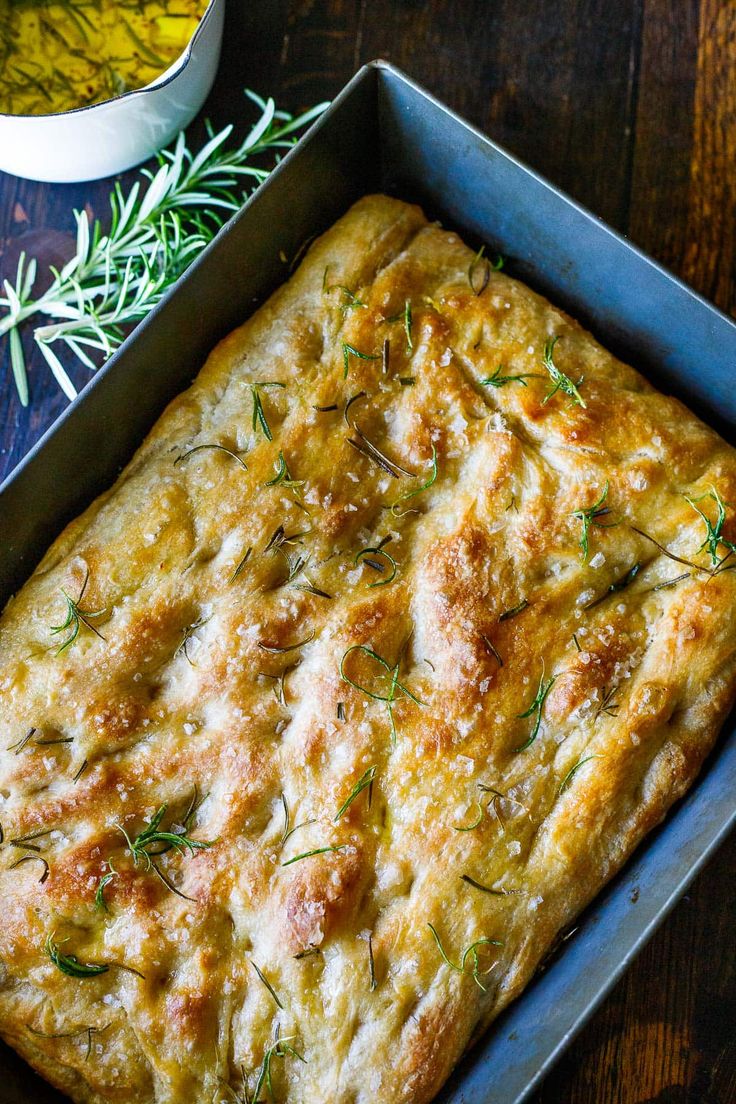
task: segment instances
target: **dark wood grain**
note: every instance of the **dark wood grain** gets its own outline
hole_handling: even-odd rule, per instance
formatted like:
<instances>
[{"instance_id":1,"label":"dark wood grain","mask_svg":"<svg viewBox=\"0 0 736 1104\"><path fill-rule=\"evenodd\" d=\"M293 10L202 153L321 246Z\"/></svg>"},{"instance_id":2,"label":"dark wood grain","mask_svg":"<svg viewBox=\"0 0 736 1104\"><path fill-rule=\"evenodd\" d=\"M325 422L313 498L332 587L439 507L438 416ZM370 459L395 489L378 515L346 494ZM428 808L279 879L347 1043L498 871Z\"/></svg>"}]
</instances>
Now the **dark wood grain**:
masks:
<instances>
[{"instance_id":1,"label":"dark wood grain","mask_svg":"<svg viewBox=\"0 0 736 1104\"><path fill-rule=\"evenodd\" d=\"M736 7L721 0L400 0L280 0L252 5L230 0L222 66L206 110L217 125L248 118L242 86L276 95L281 105L294 111L335 94L362 62L378 55L389 58L494 137L654 255L727 312L736 313ZM736 1103L736 910L732 890L736 875L736 839L723 847L536 1094L536 1104L730 1104ZM110 182L52 188L0 175L0 276L13 271L20 248L57 257L67 244L73 206L85 206L104 216ZM14 393L5 349L0 348L0 474L9 471L66 404L42 363L32 361L30 408L22 410Z\"/></svg>"}]
</instances>

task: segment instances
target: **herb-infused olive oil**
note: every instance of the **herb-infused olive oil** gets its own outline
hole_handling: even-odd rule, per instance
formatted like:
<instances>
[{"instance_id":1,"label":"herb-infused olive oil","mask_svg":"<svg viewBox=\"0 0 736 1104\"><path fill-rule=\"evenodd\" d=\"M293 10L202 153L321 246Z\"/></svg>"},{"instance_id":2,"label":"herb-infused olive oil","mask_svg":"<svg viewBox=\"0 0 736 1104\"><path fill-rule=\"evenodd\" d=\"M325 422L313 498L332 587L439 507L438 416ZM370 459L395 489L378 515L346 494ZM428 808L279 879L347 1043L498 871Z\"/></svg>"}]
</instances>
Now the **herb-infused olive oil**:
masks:
<instances>
[{"instance_id":1,"label":"herb-infused olive oil","mask_svg":"<svg viewBox=\"0 0 736 1104\"><path fill-rule=\"evenodd\" d=\"M208 5L208 0L0 0L0 112L10 114L50 114L93 104L145 86L161 75L185 49Z\"/></svg>"}]
</instances>

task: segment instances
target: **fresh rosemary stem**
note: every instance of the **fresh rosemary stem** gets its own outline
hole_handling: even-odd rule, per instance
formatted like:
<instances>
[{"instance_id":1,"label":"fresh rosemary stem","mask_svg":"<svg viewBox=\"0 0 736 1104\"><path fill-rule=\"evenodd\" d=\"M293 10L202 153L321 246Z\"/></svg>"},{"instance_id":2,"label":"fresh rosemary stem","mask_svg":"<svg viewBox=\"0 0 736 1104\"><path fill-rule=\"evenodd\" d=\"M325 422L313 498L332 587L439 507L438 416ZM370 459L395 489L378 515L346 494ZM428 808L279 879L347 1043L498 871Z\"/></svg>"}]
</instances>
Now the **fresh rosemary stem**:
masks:
<instances>
[{"instance_id":1,"label":"fresh rosemary stem","mask_svg":"<svg viewBox=\"0 0 736 1104\"><path fill-rule=\"evenodd\" d=\"M181 132L172 147L158 154L158 169L142 171L143 180L137 180L126 193L118 182L111 194L109 228L105 231L98 220L91 221L86 211L75 210L76 238L74 254L60 270L52 268L50 286L35 296L38 261L21 253L13 282L5 279L0 297L0 338L7 336L11 369L21 404L29 404L27 369L19 327L33 319L49 319L33 331L33 340L62 390L71 401L77 391L55 347L63 347L66 362L76 360L93 372L123 342L131 327L147 315L256 186L268 176L270 170L251 163L259 154L279 155L295 143L298 133L322 112L327 104L319 104L295 118L277 109L273 100L245 91L262 114L241 143L231 143L232 124L215 134L208 125L209 138L201 149L192 152Z\"/></svg>"}]
</instances>

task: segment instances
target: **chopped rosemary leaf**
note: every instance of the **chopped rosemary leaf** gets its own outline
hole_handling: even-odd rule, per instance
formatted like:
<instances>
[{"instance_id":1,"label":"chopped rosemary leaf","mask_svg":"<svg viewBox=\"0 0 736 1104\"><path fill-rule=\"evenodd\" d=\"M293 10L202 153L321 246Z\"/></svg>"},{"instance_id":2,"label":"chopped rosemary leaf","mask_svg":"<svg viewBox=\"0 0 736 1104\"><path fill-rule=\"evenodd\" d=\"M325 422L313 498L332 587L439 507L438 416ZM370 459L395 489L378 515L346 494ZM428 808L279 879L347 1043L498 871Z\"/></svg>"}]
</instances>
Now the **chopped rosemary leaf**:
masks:
<instances>
[{"instance_id":1,"label":"chopped rosemary leaf","mask_svg":"<svg viewBox=\"0 0 736 1104\"><path fill-rule=\"evenodd\" d=\"M590 610L596 607L607 599L612 594L617 593L627 588L637 575L641 568L640 562L636 562L624 575L617 580L611 583L603 594L596 599L584 606L584 610Z\"/></svg>"},{"instance_id":2,"label":"chopped rosemary leaf","mask_svg":"<svg viewBox=\"0 0 736 1104\"><path fill-rule=\"evenodd\" d=\"M355 402L368 397L366 391L360 391L347 400L344 410L344 419L347 425L352 429L352 423L350 422L349 413L350 409Z\"/></svg>"},{"instance_id":3,"label":"chopped rosemary leaf","mask_svg":"<svg viewBox=\"0 0 736 1104\"><path fill-rule=\"evenodd\" d=\"M31 862L37 862L43 865L43 870L38 884L44 884L48 878L50 873L50 868L48 862L40 855L26 855L22 856L12 863L10 865L8 869L12 870L17 868L24 864Z\"/></svg>"},{"instance_id":4,"label":"chopped rosemary leaf","mask_svg":"<svg viewBox=\"0 0 736 1104\"><path fill-rule=\"evenodd\" d=\"M736 553L736 544L724 538L722 532L726 517L726 505L716 489L712 487L711 491L705 493L697 498L693 499L686 495L684 496L689 505L696 511L703 521L706 527L706 537L698 550L700 552L707 550L711 560L711 566L715 568L725 561L731 554ZM712 522L697 504L705 498L709 498L715 503L717 512L716 521ZM720 558L718 552L719 546L723 546L727 551L724 557Z\"/></svg>"},{"instance_id":5,"label":"chopped rosemary leaf","mask_svg":"<svg viewBox=\"0 0 736 1104\"><path fill-rule=\"evenodd\" d=\"M499 617L499 623L512 619L529 607L530 603L526 598L523 598L517 605L503 612Z\"/></svg>"},{"instance_id":6,"label":"chopped rosemary leaf","mask_svg":"<svg viewBox=\"0 0 736 1104\"><path fill-rule=\"evenodd\" d=\"M581 535L579 541L582 554L582 563L587 562L589 551L589 532L591 525L603 528L610 528L620 523L615 521L605 526L599 519L610 514L610 508L604 505L609 489L609 481L606 480L602 493L597 501L592 506L573 511L571 516L581 521Z\"/></svg>"},{"instance_id":7,"label":"chopped rosemary leaf","mask_svg":"<svg viewBox=\"0 0 736 1104\"><path fill-rule=\"evenodd\" d=\"M83 625L105 643L105 637L89 622L102 616L108 611L104 609L94 611L82 609L80 604L84 595L89 579L89 571L87 571L79 596L76 600L72 599L62 587L61 591L65 599L67 610L67 614L63 623L57 626L51 626L50 630L52 635L68 632L67 638L60 644L55 653L57 657L72 645L78 637L81 625Z\"/></svg>"},{"instance_id":8,"label":"chopped rosemary leaf","mask_svg":"<svg viewBox=\"0 0 736 1104\"><path fill-rule=\"evenodd\" d=\"M201 617L188 626L183 631L182 638L174 653L174 658L183 653L188 663L193 667L195 666L189 655L188 649L189 643L197 629L201 628L208 622L209 618L205 617Z\"/></svg>"},{"instance_id":9,"label":"chopped rosemary leaf","mask_svg":"<svg viewBox=\"0 0 736 1104\"><path fill-rule=\"evenodd\" d=\"M26 1028L31 1034L40 1038L49 1039L75 1039L83 1036L87 1036L87 1041L85 1057L85 1062L90 1058L92 1050L92 1043L93 1035L102 1033L112 1025L108 1023L99 1028L95 1026L85 1026L78 1029L66 1032L47 1033L33 1028L30 1024L26 1024Z\"/></svg>"},{"instance_id":10,"label":"chopped rosemary leaf","mask_svg":"<svg viewBox=\"0 0 736 1104\"><path fill-rule=\"evenodd\" d=\"M317 587L305 576L307 582L301 583L290 583L292 589L296 589L325 599L332 600L334 596L331 594Z\"/></svg>"},{"instance_id":11,"label":"chopped rosemary leaf","mask_svg":"<svg viewBox=\"0 0 736 1104\"><path fill-rule=\"evenodd\" d=\"M489 283L491 271L500 271L503 267L506 259L499 253L493 263L485 255L485 245L481 245L468 269L468 279L471 289L476 296L480 296ZM482 274L479 280L476 274L482 265Z\"/></svg>"},{"instance_id":12,"label":"chopped rosemary leaf","mask_svg":"<svg viewBox=\"0 0 736 1104\"><path fill-rule=\"evenodd\" d=\"M574 632L572 635L572 639L574 643L577 652L580 653L582 650L576 635Z\"/></svg>"},{"instance_id":13,"label":"chopped rosemary leaf","mask_svg":"<svg viewBox=\"0 0 736 1104\"><path fill-rule=\"evenodd\" d=\"M311 946L293 955L294 960L300 960L315 955L321 955L322 953L319 947Z\"/></svg>"},{"instance_id":14,"label":"chopped rosemary leaf","mask_svg":"<svg viewBox=\"0 0 736 1104\"><path fill-rule=\"evenodd\" d=\"M347 438L348 443L359 452L378 465L381 469L394 478L398 479L400 473L413 477L413 473L404 468L395 461L391 460L371 442L357 424L353 423L351 428L358 434L358 439L352 438Z\"/></svg>"},{"instance_id":15,"label":"chopped rosemary leaf","mask_svg":"<svg viewBox=\"0 0 736 1104\"><path fill-rule=\"evenodd\" d=\"M250 383L250 387L253 407L252 412L252 429L255 434L259 425L265 437L270 441L273 439L271 430L266 417L260 393L262 389L273 388L285 389L285 384L279 382L271 381L269 382Z\"/></svg>"},{"instance_id":16,"label":"chopped rosemary leaf","mask_svg":"<svg viewBox=\"0 0 736 1104\"><path fill-rule=\"evenodd\" d=\"M492 642L486 634L481 633L481 638L487 650L497 661L500 667L504 666L502 658Z\"/></svg>"},{"instance_id":17,"label":"chopped rosemary leaf","mask_svg":"<svg viewBox=\"0 0 736 1104\"><path fill-rule=\"evenodd\" d=\"M460 875L460 880L473 887L487 894L495 896L505 896L509 895L509 891L488 886L478 881L466 874Z\"/></svg>"},{"instance_id":18,"label":"chopped rosemary leaf","mask_svg":"<svg viewBox=\"0 0 736 1104\"><path fill-rule=\"evenodd\" d=\"M54 965L65 975L73 978L84 979L103 974L109 971L110 964L90 964L80 962L75 955L64 955L55 941L55 933L50 933L45 940L44 951Z\"/></svg>"},{"instance_id":19,"label":"chopped rosemary leaf","mask_svg":"<svg viewBox=\"0 0 736 1104\"><path fill-rule=\"evenodd\" d=\"M672 579L660 582L649 589L651 592L655 592L673 587L682 581L691 577L690 572L685 572Z\"/></svg>"},{"instance_id":20,"label":"chopped rosemary leaf","mask_svg":"<svg viewBox=\"0 0 736 1104\"><path fill-rule=\"evenodd\" d=\"M266 481L264 485L268 487L275 486L281 486L292 490L297 497L301 497L301 489L306 481L302 480L294 480L284 456L283 451L279 450L278 459L278 468L275 476L271 479Z\"/></svg>"},{"instance_id":21,"label":"chopped rosemary leaf","mask_svg":"<svg viewBox=\"0 0 736 1104\"><path fill-rule=\"evenodd\" d=\"M107 864L109 871L100 878L95 896L95 907L99 910L108 911L108 907L104 897L104 890L113 880L119 874L114 868L109 858Z\"/></svg>"},{"instance_id":22,"label":"chopped rosemary leaf","mask_svg":"<svg viewBox=\"0 0 736 1104\"><path fill-rule=\"evenodd\" d=\"M403 321L406 336L407 350L407 355L413 351L412 328L412 319L411 302L407 297L403 310L397 314L386 319L385 321L390 324Z\"/></svg>"},{"instance_id":23,"label":"chopped rosemary leaf","mask_svg":"<svg viewBox=\"0 0 736 1104\"><path fill-rule=\"evenodd\" d=\"M587 407L577 388L583 383L583 377L578 381L577 385L566 375L562 372L554 362L554 348L560 336L556 336L545 343L543 355L543 364L548 373L553 384L552 388L542 401L544 405L560 390L570 397L573 403L585 409Z\"/></svg>"},{"instance_id":24,"label":"chopped rosemary leaf","mask_svg":"<svg viewBox=\"0 0 736 1104\"><path fill-rule=\"evenodd\" d=\"M594 754L592 754L578 761L567 773L561 783L558 790L558 795L561 795L569 787L578 771L587 763L593 759L601 756Z\"/></svg>"},{"instance_id":25,"label":"chopped rosemary leaf","mask_svg":"<svg viewBox=\"0 0 736 1104\"><path fill-rule=\"evenodd\" d=\"M447 956L435 927L431 923L427 924L433 936L441 956L447 965L454 971L461 974L465 972L466 963L469 957L473 957L473 966L472 977L477 984L485 993L486 989L480 980L480 969L478 948L485 946L504 946L503 942L483 937L475 941L467 947L463 953L460 965L456 964Z\"/></svg>"},{"instance_id":26,"label":"chopped rosemary leaf","mask_svg":"<svg viewBox=\"0 0 736 1104\"><path fill-rule=\"evenodd\" d=\"M234 460L245 470L247 470L247 465L243 459L230 449L220 444L203 444L194 447L181 455L174 461L174 467L185 461L195 454L207 450L214 450L225 454Z\"/></svg>"},{"instance_id":27,"label":"chopped rosemary leaf","mask_svg":"<svg viewBox=\"0 0 736 1104\"><path fill-rule=\"evenodd\" d=\"M344 316L350 309L367 309L367 304L360 300L354 292L347 286L340 284L326 285L323 278L323 293L328 294L337 290L341 292L344 298L340 308ZM327 271L327 267L325 270L325 278Z\"/></svg>"},{"instance_id":28,"label":"chopped rosemary leaf","mask_svg":"<svg viewBox=\"0 0 736 1104\"><path fill-rule=\"evenodd\" d=\"M287 646L280 646L261 641L258 642L258 647L270 654L284 654L298 649L309 643L314 639L315 634L314 629L309 636L303 640Z\"/></svg>"},{"instance_id":29,"label":"chopped rosemary leaf","mask_svg":"<svg viewBox=\"0 0 736 1104\"><path fill-rule=\"evenodd\" d=\"M546 699L558 676L553 676L546 682L543 670L535 697L528 709L517 715L517 719L524 719L535 715L535 721L529 737L523 744L515 748L515 752L525 751L535 740L540 730L543 709Z\"/></svg>"},{"instance_id":30,"label":"chopped rosemary leaf","mask_svg":"<svg viewBox=\"0 0 736 1104\"><path fill-rule=\"evenodd\" d=\"M230 578L231 583L235 581L241 573L246 565L253 551L252 546L249 546L244 555L238 564Z\"/></svg>"},{"instance_id":31,"label":"chopped rosemary leaf","mask_svg":"<svg viewBox=\"0 0 736 1104\"><path fill-rule=\"evenodd\" d=\"M526 379L531 378L537 378L535 373L527 373L504 376L500 374L503 370L503 365L499 364L492 376L487 377L478 381L481 386L491 386L495 388L499 388L511 382L517 382L526 387Z\"/></svg>"},{"instance_id":32,"label":"chopped rosemary leaf","mask_svg":"<svg viewBox=\"0 0 736 1104\"><path fill-rule=\"evenodd\" d=\"M313 409L317 411L322 413L327 412L338 411L338 404L334 403L325 406L313 405Z\"/></svg>"},{"instance_id":33,"label":"chopped rosemary leaf","mask_svg":"<svg viewBox=\"0 0 736 1104\"><path fill-rule=\"evenodd\" d=\"M382 373L388 376L390 364L390 338L385 338L382 345L382 351L381 355L382 365Z\"/></svg>"},{"instance_id":34,"label":"chopped rosemary leaf","mask_svg":"<svg viewBox=\"0 0 736 1104\"><path fill-rule=\"evenodd\" d=\"M290 827L290 811L285 793L282 790L281 798L284 814L284 827L280 841L280 845L283 846L290 833L289 829Z\"/></svg>"},{"instance_id":35,"label":"chopped rosemary leaf","mask_svg":"<svg viewBox=\"0 0 736 1104\"><path fill-rule=\"evenodd\" d=\"M37 731L36 727L31 727L21 739L15 743L8 746L5 750L14 751L17 756L24 750Z\"/></svg>"},{"instance_id":36,"label":"chopped rosemary leaf","mask_svg":"<svg viewBox=\"0 0 736 1104\"><path fill-rule=\"evenodd\" d=\"M305 1064L307 1060L290 1045L295 1036L278 1037L272 1045L266 1049L261 1067L258 1076L253 1096L253 1104L260 1104L260 1093L265 1085L272 1102L274 1097L271 1070L271 1063L274 1057L283 1058L290 1056L296 1058Z\"/></svg>"},{"instance_id":37,"label":"chopped rosemary leaf","mask_svg":"<svg viewBox=\"0 0 736 1104\"><path fill-rule=\"evenodd\" d=\"M279 1009L284 1010L284 1006L281 1000L280 1000L273 987L256 963L251 959L251 963L258 977L270 994Z\"/></svg>"},{"instance_id":38,"label":"chopped rosemary leaf","mask_svg":"<svg viewBox=\"0 0 736 1104\"><path fill-rule=\"evenodd\" d=\"M20 837L15 837L8 840L9 845L18 848L39 853L41 849L34 841L50 835L53 829L40 829Z\"/></svg>"},{"instance_id":39,"label":"chopped rosemary leaf","mask_svg":"<svg viewBox=\"0 0 736 1104\"><path fill-rule=\"evenodd\" d=\"M341 701L337 703L336 710L336 714L337 720L341 721L345 721L345 713L344 702Z\"/></svg>"},{"instance_id":40,"label":"chopped rosemary leaf","mask_svg":"<svg viewBox=\"0 0 736 1104\"><path fill-rule=\"evenodd\" d=\"M86 758L82 763L78 770L73 777L72 782L76 783L88 767L88 761Z\"/></svg>"},{"instance_id":41,"label":"chopped rosemary leaf","mask_svg":"<svg viewBox=\"0 0 736 1104\"><path fill-rule=\"evenodd\" d=\"M463 826L459 826L453 825L454 830L461 832L473 831L479 827L483 819L483 809L480 802L476 802L478 809L477 819L469 825Z\"/></svg>"},{"instance_id":42,"label":"chopped rosemary leaf","mask_svg":"<svg viewBox=\"0 0 736 1104\"><path fill-rule=\"evenodd\" d=\"M329 853L340 852L346 849L348 845L330 845L324 847L318 848L296 855L282 863L282 867L286 867L304 859Z\"/></svg>"},{"instance_id":43,"label":"chopped rosemary leaf","mask_svg":"<svg viewBox=\"0 0 736 1104\"><path fill-rule=\"evenodd\" d=\"M337 823L364 789L368 788L368 807L370 808L372 796L372 788L376 773L376 766L370 766L364 773L354 786L347 798L341 806L334 818L334 822Z\"/></svg>"},{"instance_id":44,"label":"chopped rosemary leaf","mask_svg":"<svg viewBox=\"0 0 736 1104\"><path fill-rule=\"evenodd\" d=\"M419 487L400 495L391 505L391 511L394 516L402 516L397 511L397 506L402 502L406 501L431 488L434 484L437 478L438 470L436 446L432 443L432 472L426 483Z\"/></svg>"},{"instance_id":45,"label":"chopped rosemary leaf","mask_svg":"<svg viewBox=\"0 0 736 1104\"><path fill-rule=\"evenodd\" d=\"M392 539L391 535L386 535L377 546L371 546L361 549L354 558L354 565L357 566L361 560L369 567L375 571L382 573L385 565L369 557L374 556L382 556L391 566L391 574L386 578L368 584L369 589L387 585L393 581L396 576L398 567L397 563L389 553L385 551L385 547Z\"/></svg>"},{"instance_id":46,"label":"chopped rosemary leaf","mask_svg":"<svg viewBox=\"0 0 736 1104\"><path fill-rule=\"evenodd\" d=\"M402 694L421 707L425 704L399 681L400 658L393 667L381 656L372 649L362 644L356 644L348 648L341 658L339 668L342 679L352 687L374 700L386 703L389 718L392 746L396 745L396 731L393 713L393 706L395 702L397 692ZM349 656L356 652L360 652L374 662L380 665L383 671L379 677L390 679L388 690L387 694L380 694L360 684L347 675L345 671L345 664Z\"/></svg>"},{"instance_id":47,"label":"chopped rosemary leaf","mask_svg":"<svg viewBox=\"0 0 736 1104\"><path fill-rule=\"evenodd\" d=\"M368 938L368 956L369 960L370 982L369 991L372 992L377 988L377 982L375 970L375 965L372 944L372 933Z\"/></svg>"},{"instance_id":48,"label":"chopped rosemary leaf","mask_svg":"<svg viewBox=\"0 0 736 1104\"><path fill-rule=\"evenodd\" d=\"M343 378L347 380L349 372L349 359L351 355L366 361L381 360L381 354L367 354L360 351L353 346L345 342L342 342L343 362L344 371Z\"/></svg>"},{"instance_id":49,"label":"chopped rosemary leaf","mask_svg":"<svg viewBox=\"0 0 736 1104\"><path fill-rule=\"evenodd\" d=\"M608 689L604 687L602 700L595 713L594 720L598 720L601 715L605 714L614 718L618 716L619 705L615 699L617 691L617 687L612 687Z\"/></svg>"}]
</instances>

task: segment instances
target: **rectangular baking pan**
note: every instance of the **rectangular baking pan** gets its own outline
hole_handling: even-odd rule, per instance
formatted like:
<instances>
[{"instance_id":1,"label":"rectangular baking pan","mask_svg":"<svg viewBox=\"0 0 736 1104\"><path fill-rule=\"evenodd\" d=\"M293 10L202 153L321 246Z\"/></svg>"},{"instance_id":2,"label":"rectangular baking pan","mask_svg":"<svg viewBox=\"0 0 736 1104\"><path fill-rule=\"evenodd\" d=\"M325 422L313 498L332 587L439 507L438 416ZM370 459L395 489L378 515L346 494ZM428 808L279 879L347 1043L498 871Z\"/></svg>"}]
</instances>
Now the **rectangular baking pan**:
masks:
<instances>
[{"instance_id":1,"label":"rectangular baking pan","mask_svg":"<svg viewBox=\"0 0 736 1104\"><path fill-rule=\"evenodd\" d=\"M427 213L456 229L471 242L485 242L509 258L508 268L586 324L604 344L639 368L661 389L678 395L733 442L736 425L736 325L587 212L462 120L391 66L379 61L362 68L295 151L290 153L174 289L92 381L81 397L40 441L0 489L0 605L23 582L60 528L110 484L171 398L191 382L214 343L253 311L289 274L281 256L294 257L305 241L328 227L360 195L379 189L423 204ZM697 784L585 914L572 939L462 1062L438 1100L448 1104L521 1104L609 991L726 834L733 820L736 788L736 745L730 721ZM61 1097L38 1079L8 1048L0 1048L0 1081L5 1104L61 1104Z\"/></svg>"}]
</instances>

